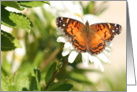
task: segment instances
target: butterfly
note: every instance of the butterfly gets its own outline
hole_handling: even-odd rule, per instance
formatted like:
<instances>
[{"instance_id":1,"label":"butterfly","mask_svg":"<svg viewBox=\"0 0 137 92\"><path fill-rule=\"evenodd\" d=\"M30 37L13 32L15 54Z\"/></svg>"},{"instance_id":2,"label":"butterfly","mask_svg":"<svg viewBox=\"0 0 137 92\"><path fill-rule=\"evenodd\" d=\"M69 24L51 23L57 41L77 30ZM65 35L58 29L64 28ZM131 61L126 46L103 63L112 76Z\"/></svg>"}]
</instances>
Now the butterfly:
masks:
<instances>
[{"instance_id":1,"label":"butterfly","mask_svg":"<svg viewBox=\"0 0 137 92\"><path fill-rule=\"evenodd\" d=\"M97 54L101 53L104 49L106 45L106 42L112 41L112 40L116 34L120 34L121 33L121 29L122 29L121 25L113 23L98 23L90 25L89 25L88 21L84 24L79 21L77 21L77 20L65 17L57 17L56 19L56 23L57 27L62 29L65 34L70 38L74 47L78 50L82 52L89 52L91 54Z\"/></svg>"}]
</instances>

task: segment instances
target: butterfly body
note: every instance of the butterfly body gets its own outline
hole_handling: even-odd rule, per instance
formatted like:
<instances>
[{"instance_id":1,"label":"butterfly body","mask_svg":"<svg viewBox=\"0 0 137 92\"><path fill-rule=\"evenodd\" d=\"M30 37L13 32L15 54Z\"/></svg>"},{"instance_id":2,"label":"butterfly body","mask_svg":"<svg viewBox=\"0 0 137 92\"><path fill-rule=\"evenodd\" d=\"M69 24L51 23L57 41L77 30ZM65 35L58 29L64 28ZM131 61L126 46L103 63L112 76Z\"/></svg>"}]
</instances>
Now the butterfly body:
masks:
<instances>
[{"instance_id":1,"label":"butterfly body","mask_svg":"<svg viewBox=\"0 0 137 92\"><path fill-rule=\"evenodd\" d=\"M87 21L84 26L84 24L74 19L62 17L58 17L56 20L57 26L61 28L64 32L71 40L74 47L78 50L84 52L88 52L92 54L98 54L103 51L106 45L106 42L112 41L112 40L116 34L120 34L121 28L122 27L118 24L110 23L99 23L91 25L89 25L88 21Z\"/></svg>"}]
</instances>

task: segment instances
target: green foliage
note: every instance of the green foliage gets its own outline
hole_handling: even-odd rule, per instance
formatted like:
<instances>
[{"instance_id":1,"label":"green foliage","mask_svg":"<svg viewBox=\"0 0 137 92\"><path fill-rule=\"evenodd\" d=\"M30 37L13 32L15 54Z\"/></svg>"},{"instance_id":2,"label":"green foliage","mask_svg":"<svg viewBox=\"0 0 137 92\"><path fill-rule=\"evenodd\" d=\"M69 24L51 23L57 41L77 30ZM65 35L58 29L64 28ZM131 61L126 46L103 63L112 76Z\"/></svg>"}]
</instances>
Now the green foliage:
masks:
<instances>
[{"instance_id":1,"label":"green foliage","mask_svg":"<svg viewBox=\"0 0 137 92\"><path fill-rule=\"evenodd\" d=\"M101 7L96 7L95 4L96 6L96 1L91 1L85 6L81 3L83 2L79 3L83 6L82 10L83 8L84 14L93 14L97 16L101 15L108 7L106 5L104 5L108 2L106 1L101 2L99 6Z\"/></svg>"},{"instance_id":2,"label":"green foliage","mask_svg":"<svg viewBox=\"0 0 137 92\"><path fill-rule=\"evenodd\" d=\"M29 32L30 32L31 28L31 22L30 21L25 15L17 13L10 12L4 9L3 5L2 8L2 10L0 11L4 12L0 15L2 16L1 19L1 23L5 25L10 27L23 29Z\"/></svg>"},{"instance_id":3,"label":"green foliage","mask_svg":"<svg viewBox=\"0 0 137 92\"><path fill-rule=\"evenodd\" d=\"M21 46L18 40L14 38L11 34L8 33L3 31L2 29L1 32L1 50L4 51L12 50L18 47L22 47Z\"/></svg>"},{"instance_id":4,"label":"green foliage","mask_svg":"<svg viewBox=\"0 0 137 92\"><path fill-rule=\"evenodd\" d=\"M73 85L68 83L64 83L61 81L62 82L58 82L51 85L46 91L69 91L73 86Z\"/></svg>"},{"instance_id":5,"label":"green foliage","mask_svg":"<svg viewBox=\"0 0 137 92\"><path fill-rule=\"evenodd\" d=\"M9 85L7 84L9 84L6 78L3 74L2 72L1 74L1 91L10 91L8 89Z\"/></svg>"},{"instance_id":6,"label":"green foliage","mask_svg":"<svg viewBox=\"0 0 137 92\"><path fill-rule=\"evenodd\" d=\"M45 83L47 83L50 79L56 70L56 65L57 65L55 61L49 68L46 75L45 79Z\"/></svg>"},{"instance_id":7,"label":"green foliage","mask_svg":"<svg viewBox=\"0 0 137 92\"><path fill-rule=\"evenodd\" d=\"M5 7L9 6L7 7L11 7L19 10L24 10L24 7L20 6L22 5L30 7L42 6L44 4L49 4L49 2L47 1L43 2L45 1L36 1L38 2L30 1L24 1L26 2L21 1L15 2L17 1L2 1L1 4L1 22L3 25L11 27L15 29L23 29L27 31L28 32L30 32L32 27L32 24L29 18L25 15L21 13L16 13L7 11L5 8ZM16 48L20 47L19 44L19 42L9 34L4 32L5 31L1 31L2 41L2 51L6 51L15 49ZM9 35L6 35L7 34Z\"/></svg>"},{"instance_id":8,"label":"green foliage","mask_svg":"<svg viewBox=\"0 0 137 92\"><path fill-rule=\"evenodd\" d=\"M44 4L50 4L49 1L17 1L20 5L26 7L31 7L29 8L34 7L42 6Z\"/></svg>"},{"instance_id":9,"label":"green foliage","mask_svg":"<svg viewBox=\"0 0 137 92\"><path fill-rule=\"evenodd\" d=\"M19 10L23 10L24 8L19 5L16 1L1 1L1 5L6 6L12 7L18 9Z\"/></svg>"}]
</instances>

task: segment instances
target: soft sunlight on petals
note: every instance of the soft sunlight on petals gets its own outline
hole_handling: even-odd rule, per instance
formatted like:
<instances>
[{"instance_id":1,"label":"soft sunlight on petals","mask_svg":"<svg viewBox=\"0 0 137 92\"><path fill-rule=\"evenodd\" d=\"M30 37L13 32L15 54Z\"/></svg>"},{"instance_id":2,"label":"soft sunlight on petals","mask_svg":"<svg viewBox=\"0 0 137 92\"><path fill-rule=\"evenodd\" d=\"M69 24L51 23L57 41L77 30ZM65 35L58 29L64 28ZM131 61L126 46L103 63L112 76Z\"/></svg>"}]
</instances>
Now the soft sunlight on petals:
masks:
<instances>
[{"instance_id":1,"label":"soft sunlight on petals","mask_svg":"<svg viewBox=\"0 0 137 92\"><path fill-rule=\"evenodd\" d=\"M105 47L105 50L109 52L112 50L108 47Z\"/></svg>"},{"instance_id":2,"label":"soft sunlight on petals","mask_svg":"<svg viewBox=\"0 0 137 92\"><path fill-rule=\"evenodd\" d=\"M61 28L57 28L58 31L57 32L58 35L65 35L65 34Z\"/></svg>"},{"instance_id":3,"label":"soft sunlight on petals","mask_svg":"<svg viewBox=\"0 0 137 92\"><path fill-rule=\"evenodd\" d=\"M62 56L66 56L70 53L70 49L64 49L62 53Z\"/></svg>"},{"instance_id":4,"label":"soft sunlight on petals","mask_svg":"<svg viewBox=\"0 0 137 92\"><path fill-rule=\"evenodd\" d=\"M104 50L103 53L107 55L111 55L108 51Z\"/></svg>"},{"instance_id":5,"label":"soft sunlight on petals","mask_svg":"<svg viewBox=\"0 0 137 92\"><path fill-rule=\"evenodd\" d=\"M63 42L64 43L68 41L69 40L65 37L67 36L61 36L57 38L57 42Z\"/></svg>"},{"instance_id":6,"label":"soft sunlight on petals","mask_svg":"<svg viewBox=\"0 0 137 92\"><path fill-rule=\"evenodd\" d=\"M64 56L68 55L71 51L71 43L67 42L66 42L63 49L62 56Z\"/></svg>"},{"instance_id":7,"label":"soft sunlight on petals","mask_svg":"<svg viewBox=\"0 0 137 92\"><path fill-rule=\"evenodd\" d=\"M106 45L108 47L112 47L112 45L113 45L111 41L109 42L107 42Z\"/></svg>"},{"instance_id":8,"label":"soft sunlight on petals","mask_svg":"<svg viewBox=\"0 0 137 92\"><path fill-rule=\"evenodd\" d=\"M98 68L99 67L103 73L104 69L103 66L99 59L95 58L93 59L95 60L94 63L96 68Z\"/></svg>"},{"instance_id":9,"label":"soft sunlight on petals","mask_svg":"<svg viewBox=\"0 0 137 92\"><path fill-rule=\"evenodd\" d=\"M107 56L102 53L101 53L97 55L96 56L104 62L109 63L111 63L107 57L105 57Z\"/></svg>"},{"instance_id":10,"label":"soft sunlight on petals","mask_svg":"<svg viewBox=\"0 0 137 92\"><path fill-rule=\"evenodd\" d=\"M82 61L85 67L88 67L89 61L88 53L87 52L85 53L81 53L82 55Z\"/></svg>"},{"instance_id":11,"label":"soft sunlight on petals","mask_svg":"<svg viewBox=\"0 0 137 92\"><path fill-rule=\"evenodd\" d=\"M83 23L86 23L87 19L89 23L89 25L96 23L104 22L100 20L94 15L88 14L87 14L88 15L84 15L83 18Z\"/></svg>"},{"instance_id":12,"label":"soft sunlight on petals","mask_svg":"<svg viewBox=\"0 0 137 92\"><path fill-rule=\"evenodd\" d=\"M68 62L71 63L73 63L78 54L78 52L74 51L72 51L69 56L68 58Z\"/></svg>"}]
</instances>

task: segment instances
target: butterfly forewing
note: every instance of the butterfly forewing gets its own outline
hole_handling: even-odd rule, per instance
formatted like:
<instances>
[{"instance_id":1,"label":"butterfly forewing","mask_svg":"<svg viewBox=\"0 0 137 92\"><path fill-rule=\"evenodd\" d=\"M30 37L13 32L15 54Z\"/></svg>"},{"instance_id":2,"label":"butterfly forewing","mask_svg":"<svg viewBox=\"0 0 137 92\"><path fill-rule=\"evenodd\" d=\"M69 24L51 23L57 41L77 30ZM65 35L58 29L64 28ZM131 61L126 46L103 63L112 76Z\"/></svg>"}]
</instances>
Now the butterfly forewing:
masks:
<instances>
[{"instance_id":1,"label":"butterfly forewing","mask_svg":"<svg viewBox=\"0 0 137 92\"><path fill-rule=\"evenodd\" d=\"M66 35L71 36L71 37L75 35L81 30L82 30L82 29L84 25L84 24L76 20L70 18L62 17L58 17L56 20L56 22L57 26L61 28L65 33Z\"/></svg>"},{"instance_id":2,"label":"butterfly forewing","mask_svg":"<svg viewBox=\"0 0 137 92\"><path fill-rule=\"evenodd\" d=\"M94 31L94 33L99 34L97 35L102 36L100 37L106 41L111 41L114 37L114 35L119 34L120 34L121 30L121 26L119 24L107 23L100 23L96 24L90 25L90 30L88 31Z\"/></svg>"},{"instance_id":3,"label":"butterfly forewing","mask_svg":"<svg viewBox=\"0 0 137 92\"><path fill-rule=\"evenodd\" d=\"M65 33L65 34L69 36L71 40L73 45L76 49L80 51L84 51L84 53L87 49L86 42L85 43L85 38L83 36L82 32L84 25L84 24L76 20L69 18L62 17L58 17L56 20L57 26L61 28Z\"/></svg>"}]
</instances>

